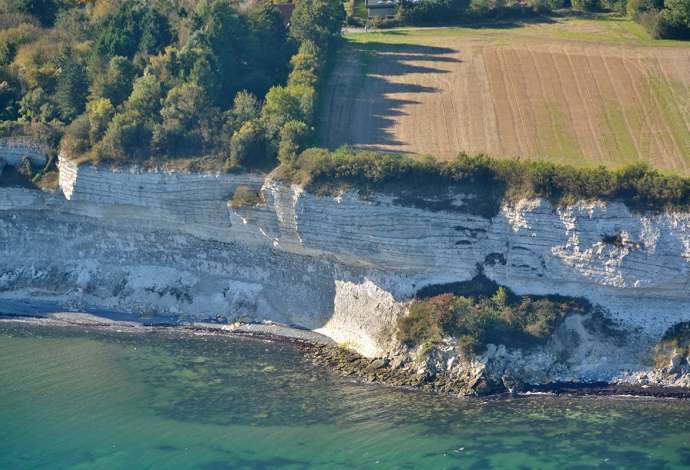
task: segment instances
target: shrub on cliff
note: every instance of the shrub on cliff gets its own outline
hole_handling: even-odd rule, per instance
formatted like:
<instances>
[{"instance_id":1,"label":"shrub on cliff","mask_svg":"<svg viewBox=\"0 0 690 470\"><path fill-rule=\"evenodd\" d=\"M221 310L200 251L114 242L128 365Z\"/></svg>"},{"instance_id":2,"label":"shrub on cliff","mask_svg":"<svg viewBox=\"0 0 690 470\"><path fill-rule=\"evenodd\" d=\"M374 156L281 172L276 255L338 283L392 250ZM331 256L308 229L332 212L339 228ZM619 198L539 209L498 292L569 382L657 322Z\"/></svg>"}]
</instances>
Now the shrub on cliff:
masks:
<instances>
[{"instance_id":1,"label":"shrub on cliff","mask_svg":"<svg viewBox=\"0 0 690 470\"><path fill-rule=\"evenodd\" d=\"M238 186L235 190L229 204L231 208L236 209L244 207L254 207L264 203L263 199L260 193L245 186Z\"/></svg>"},{"instance_id":2,"label":"shrub on cliff","mask_svg":"<svg viewBox=\"0 0 690 470\"><path fill-rule=\"evenodd\" d=\"M426 299L413 301L406 316L401 317L398 322L398 339L403 343L412 347L420 345L429 346L439 342L443 337L450 336L457 338L459 346L465 354L475 354L482 353L488 344L503 345L509 348L528 348L545 343L555 330L568 315L576 313L583 314L592 310L590 304L580 299L560 297L519 297L501 286L492 296L458 296L451 294L443 294Z\"/></svg>"},{"instance_id":3,"label":"shrub on cliff","mask_svg":"<svg viewBox=\"0 0 690 470\"><path fill-rule=\"evenodd\" d=\"M655 357L658 366L661 367L668 365L668 359L674 355L678 355L685 357L690 355L690 322L685 321L675 324L666 331L656 348Z\"/></svg>"}]
</instances>

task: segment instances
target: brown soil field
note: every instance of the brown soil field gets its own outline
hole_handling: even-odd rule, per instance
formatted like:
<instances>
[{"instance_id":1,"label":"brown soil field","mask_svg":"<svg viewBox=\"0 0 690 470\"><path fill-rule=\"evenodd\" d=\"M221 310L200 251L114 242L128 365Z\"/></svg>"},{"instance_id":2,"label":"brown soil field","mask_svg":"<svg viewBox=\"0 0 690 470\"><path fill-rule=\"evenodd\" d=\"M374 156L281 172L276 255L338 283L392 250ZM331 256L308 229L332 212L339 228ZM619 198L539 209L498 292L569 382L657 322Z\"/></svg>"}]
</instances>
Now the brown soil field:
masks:
<instances>
[{"instance_id":1,"label":"brown soil field","mask_svg":"<svg viewBox=\"0 0 690 470\"><path fill-rule=\"evenodd\" d=\"M430 155L449 159L461 151L502 157L545 158L561 163L618 166L638 161L683 174L690 173L690 44L657 42L629 34L630 26L625 24L625 34L611 35L605 22L584 21L555 25L538 25L502 30L455 28L412 30L351 34L323 91L319 126L322 145L333 148L343 145L376 150Z\"/></svg>"}]
</instances>

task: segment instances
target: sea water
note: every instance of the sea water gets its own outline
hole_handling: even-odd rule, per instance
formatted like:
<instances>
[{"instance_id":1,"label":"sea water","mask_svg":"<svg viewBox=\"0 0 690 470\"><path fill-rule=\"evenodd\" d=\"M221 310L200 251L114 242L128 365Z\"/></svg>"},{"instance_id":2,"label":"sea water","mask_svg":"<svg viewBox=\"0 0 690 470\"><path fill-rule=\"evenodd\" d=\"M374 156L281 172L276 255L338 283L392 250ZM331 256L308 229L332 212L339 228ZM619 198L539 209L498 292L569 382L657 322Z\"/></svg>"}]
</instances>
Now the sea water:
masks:
<instances>
[{"instance_id":1,"label":"sea water","mask_svg":"<svg viewBox=\"0 0 690 470\"><path fill-rule=\"evenodd\" d=\"M334 376L330 371L313 365L291 344L162 330L153 332L123 332L0 323L0 469L60 468L85 469L368 468L512 468L617 468L654 469L690 467L690 401L655 399L534 396L506 399L462 399L355 382Z\"/></svg>"}]
</instances>

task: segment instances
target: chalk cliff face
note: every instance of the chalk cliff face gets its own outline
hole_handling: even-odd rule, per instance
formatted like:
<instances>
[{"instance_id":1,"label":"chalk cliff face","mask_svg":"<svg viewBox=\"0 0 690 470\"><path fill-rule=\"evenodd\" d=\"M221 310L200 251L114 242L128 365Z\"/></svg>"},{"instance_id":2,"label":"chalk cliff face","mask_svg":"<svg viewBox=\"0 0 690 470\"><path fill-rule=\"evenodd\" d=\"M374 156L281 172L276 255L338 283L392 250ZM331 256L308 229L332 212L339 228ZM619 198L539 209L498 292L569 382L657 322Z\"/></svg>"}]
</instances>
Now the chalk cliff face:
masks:
<instances>
[{"instance_id":1,"label":"chalk cliff face","mask_svg":"<svg viewBox=\"0 0 690 470\"><path fill-rule=\"evenodd\" d=\"M0 300L7 310L25 300L73 308L168 316L177 319L235 318L289 322L320 331L370 356L381 354L390 347L397 317L405 312L406 302L422 287L471 279L480 272L520 294L558 294L584 297L606 309L604 313L630 334L625 345L596 346L575 320L570 331L580 331L579 359L558 377L604 379L643 368L650 348L670 325L690 319L690 214L633 215L623 204L583 203L556 209L544 200L527 200L503 206L497 215L487 218L477 214L475 196L457 189L445 194L418 196L382 193L360 197L352 191L335 197L317 195L251 174L221 175L79 167L64 159L60 163L60 192L54 194L16 188L0 188ZM231 210L227 201L239 185L261 191L265 204Z\"/></svg>"}]
</instances>

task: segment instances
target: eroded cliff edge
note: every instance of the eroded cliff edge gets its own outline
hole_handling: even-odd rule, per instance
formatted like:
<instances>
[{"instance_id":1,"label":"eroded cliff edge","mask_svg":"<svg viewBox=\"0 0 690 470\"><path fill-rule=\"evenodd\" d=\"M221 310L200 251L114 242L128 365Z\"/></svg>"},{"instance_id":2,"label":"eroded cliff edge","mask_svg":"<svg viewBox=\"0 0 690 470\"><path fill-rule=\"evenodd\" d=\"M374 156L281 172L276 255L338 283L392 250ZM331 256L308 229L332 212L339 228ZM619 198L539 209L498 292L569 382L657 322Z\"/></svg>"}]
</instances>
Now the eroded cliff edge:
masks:
<instances>
[{"instance_id":1,"label":"eroded cliff edge","mask_svg":"<svg viewBox=\"0 0 690 470\"><path fill-rule=\"evenodd\" d=\"M503 205L497 215L488 218L475 210L476 195L457 188L435 194L385 193L321 196L255 174L204 174L81 166L64 159L60 163L60 192L51 193L19 188L0 188L0 298L8 310L15 303L24 302L95 311L102 310L133 313L144 316L165 315L175 319L274 320L316 329L367 356L381 356L392 350L397 318L405 314L408 301L423 288L469 280L481 274L521 295L559 294L585 298L596 305L626 338L619 342L605 336L601 331L585 328L587 318L568 319L548 346L528 353L512 352L498 345L462 367L493 368L501 376L519 369L522 381L637 379L654 368L649 355L668 327L690 320L690 213L634 214L621 203L583 202L557 209L539 198ZM459 365L451 341L436 350L424 367L450 371ZM261 204L233 209L228 202L239 185L261 193Z\"/></svg>"}]
</instances>

